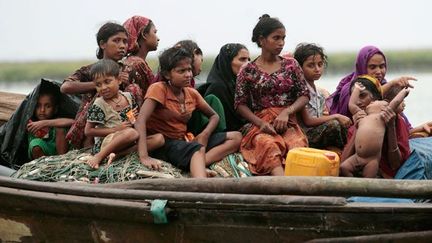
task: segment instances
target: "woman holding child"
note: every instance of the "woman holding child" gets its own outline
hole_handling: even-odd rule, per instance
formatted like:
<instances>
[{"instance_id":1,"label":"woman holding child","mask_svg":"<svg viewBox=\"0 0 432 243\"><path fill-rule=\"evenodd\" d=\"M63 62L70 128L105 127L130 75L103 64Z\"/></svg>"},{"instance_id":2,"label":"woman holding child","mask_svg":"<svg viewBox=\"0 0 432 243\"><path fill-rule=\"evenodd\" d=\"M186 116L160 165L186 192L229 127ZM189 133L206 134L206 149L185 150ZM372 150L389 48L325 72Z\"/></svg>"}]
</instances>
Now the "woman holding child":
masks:
<instances>
[{"instance_id":1,"label":"woman holding child","mask_svg":"<svg viewBox=\"0 0 432 243\"><path fill-rule=\"evenodd\" d=\"M286 33L284 25L277 19L265 14L260 19L253 31L252 41L256 43L261 49L261 54L258 58L244 66L238 75L235 96L235 108L240 115L250 122L250 128L245 130L245 135L242 141L240 150L243 156L249 163L251 172L260 175L284 175L283 165L287 151L295 147L308 147L307 138L297 123L295 114L302 109L309 102L309 94L301 67L293 58L288 59L282 58L280 54L284 46Z\"/></svg>"},{"instance_id":2,"label":"woman holding child","mask_svg":"<svg viewBox=\"0 0 432 243\"><path fill-rule=\"evenodd\" d=\"M96 97L96 88L94 83L90 74L90 70L93 64L90 64L82 67L65 79L61 87L61 92L67 94L80 94L82 98L82 102L75 119L75 122L67 133L66 138L75 148L88 147L93 145L93 138L84 136L84 131L88 109ZM98 48L97 55L97 59L110 59L117 62L121 60L125 56L128 45L128 34L125 28L121 25L110 22L109 21L100 28L96 36Z\"/></svg>"},{"instance_id":3,"label":"woman holding child","mask_svg":"<svg viewBox=\"0 0 432 243\"><path fill-rule=\"evenodd\" d=\"M365 75L356 78L350 88L354 89L358 86L362 87L362 90L357 90L353 93L356 107L360 108L362 115L354 115L354 125L348 130L348 142L344 149L341 158L341 176L351 176L360 170L364 170L362 176L366 177L376 177L378 172L371 173L372 169L364 171L365 164L360 164L353 159L357 153L356 148L362 147L356 137L368 137L362 141L367 143L367 139L383 139L379 146L381 146L377 167L379 167L378 176L386 178L393 178L401 166L408 158L410 154L410 150L408 141L409 137L408 125L405 120L401 115L404 106L403 102L394 109L387 105L377 108L381 110L378 118L383 120L385 124L385 131L382 130L383 138L374 133L360 134L361 131L356 129L361 120L366 118L370 114L366 114L365 110L374 102L383 99L383 89L377 78ZM384 95L384 97L388 103L403 89L399 86L393 86ZM371 124L360 124L362 127L372 125ZM363 144L364 149L370 145L368 144Z\"/></svg>"}]
</instances>

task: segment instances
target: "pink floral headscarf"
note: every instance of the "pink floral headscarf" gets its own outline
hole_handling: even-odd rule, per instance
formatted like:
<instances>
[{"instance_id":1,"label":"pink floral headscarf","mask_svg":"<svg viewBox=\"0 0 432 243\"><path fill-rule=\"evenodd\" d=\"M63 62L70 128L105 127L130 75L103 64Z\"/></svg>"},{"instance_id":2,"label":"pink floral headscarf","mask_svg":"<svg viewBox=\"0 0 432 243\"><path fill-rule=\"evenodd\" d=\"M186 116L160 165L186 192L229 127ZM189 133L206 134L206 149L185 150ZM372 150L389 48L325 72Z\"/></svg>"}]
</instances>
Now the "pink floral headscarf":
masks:
<instances>
[{"instance_id":1,"label":"pink floral headscarf","mask_svg":"<svg viewBox=\"0 0 432 243\"><path fill-rule=\"evenodd\" d=\"M136 15L132 17L128 19L127 19L123 25L128 32L129 36L128 43L128 53L132 53L137 51L139 47L138 43L138 39L140 35L142 32L151 21L151 20L145 17Z\"/></svg>"}]
</instances>

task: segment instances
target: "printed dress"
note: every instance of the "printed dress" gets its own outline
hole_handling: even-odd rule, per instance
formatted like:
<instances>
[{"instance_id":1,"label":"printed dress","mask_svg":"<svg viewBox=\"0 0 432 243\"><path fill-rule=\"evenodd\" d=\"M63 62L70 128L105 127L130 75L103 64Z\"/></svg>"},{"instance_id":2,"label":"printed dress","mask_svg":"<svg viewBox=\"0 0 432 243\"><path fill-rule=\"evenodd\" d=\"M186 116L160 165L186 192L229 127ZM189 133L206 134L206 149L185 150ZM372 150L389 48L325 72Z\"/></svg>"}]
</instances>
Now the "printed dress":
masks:
<instances>
[{"instance_id":1,"label":"printed dress","mask_svg":"<svg viewBox=\"0 0 432 243\"><path fill-rule=\"evenodd\" d=\"M308 127L304 125L302 127L308 138L309 146L313 148L324 149L331 147L336 147L343 150L345 143L346 145L347 129L341 125L337 119L333 119L322 124L314 127ZM308 88L310 93L310 98L309 103L305 106L306 110L310 116L315 118L322 117L326 112L328 115L328 110L326 106L326 99L325 97L318 88L316 90L311 86L307 83Z\"/></svg>"},{"instance_id":2,"label":"printed dress","mask_svg":"<svg viewBox=\"0 0 432 243\"><path fill-rule=\"evenodd\" d=\"M137 56L129 56L123 61L124 67L123 71L129 75L127 79L123 80L121 87L121 90L132 93L139 107L143 104L145 94L148 88L153 82L155 78L153 73L147 62L141 58Z\"/></svg>"},{"instance_id":3,"label":"printed dress","mask_svg":"<svg viewBox=\"0 0 432 243\"><path fill-rule=\"evenodd\" d=\"M102 97L98 97L90 107L88 110L87 120L88 122L97 123L96 128L111 128L119 125L123 122L128 120L126 113L131 110L138 107L131 94L127 92L119 92L128 100L129 106L125 108L118 112L113 109ZM113 133L104 138L102 137L96 137L94 147L93 145L92 153L95 154L99 152L101 148L108 140L112 139Z\"/></svg>"}]
</instances>

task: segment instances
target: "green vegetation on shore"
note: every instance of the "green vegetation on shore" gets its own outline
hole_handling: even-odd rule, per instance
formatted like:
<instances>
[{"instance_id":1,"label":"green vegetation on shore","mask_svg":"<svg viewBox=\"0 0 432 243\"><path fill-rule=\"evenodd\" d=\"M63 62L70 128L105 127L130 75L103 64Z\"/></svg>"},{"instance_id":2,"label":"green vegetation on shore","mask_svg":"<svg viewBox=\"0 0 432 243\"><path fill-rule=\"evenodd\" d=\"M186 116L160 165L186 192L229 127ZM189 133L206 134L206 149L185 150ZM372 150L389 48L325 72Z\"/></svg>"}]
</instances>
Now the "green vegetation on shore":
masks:
<instances>
[{"instance_id":1,"label":"green vegetation on shore","mask_svg":"<svg viewBox=\"0 0 432 243\"><path fill-rule=\"evenodd\" d=\"M71 74L82 66L92 63L94 61L88 60L80 61L48 61L26 62L0 62L0 81L27 81L38 80L43 77L53 79L62 80ZM432 72L432 48L425 50L412 50L390 51L386 51L386 55L390 66L390 72L414 71L423 72ZM348 53L329 53L329 64L327 69L327 73L346 73L352 71L354 66L356 56L356 52ZM203 73L208 73L214 60L215 56L205 56L202 68ZM155 71L157 70L157 59L148 59L150 67Z\"/></svg>"}]
</instances>

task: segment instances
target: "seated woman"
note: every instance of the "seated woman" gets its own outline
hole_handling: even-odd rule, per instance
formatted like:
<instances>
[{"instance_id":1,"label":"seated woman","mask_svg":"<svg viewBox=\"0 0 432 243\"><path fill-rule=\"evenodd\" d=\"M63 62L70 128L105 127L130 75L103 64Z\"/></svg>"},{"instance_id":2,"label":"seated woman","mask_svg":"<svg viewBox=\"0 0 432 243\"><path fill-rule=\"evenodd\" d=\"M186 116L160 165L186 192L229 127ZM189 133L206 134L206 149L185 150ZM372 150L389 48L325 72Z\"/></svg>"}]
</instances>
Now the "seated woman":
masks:
<instances>
[{"instance_id":1,"label":"seated woman","mask_svg":"<svg viewBox=\"0 0 432 243\"><path fill-rule=\"evenodd\" d=\"M310 98L309 102L301 112L303 129L308 137L309 146L314 148L335 150L336 152L340 152L343 148L346 142L347 127L351 126L351 119L340 114L335 114L329 115L325 102L325 93L315 85L315 81L319 80L327 63L327 57L324 53L323 48L311 43L301 43L295 48L294 57L302 68L310 94Z\"/></svg>"},{"instance_id":2,"label":"seated woman","mask_svg":"<svg viewBox=\"0 0 432 243\"><path fill-rule=\"evenodd\" d=\"M217 55L207 78L207 83L198 87L198 91L205 97L212 95L216 96L220 101L222 103L225 116L226 126L226 131L237 131L246 123L234 109L234 96L236 83L236 79L241 67L249 61L250 61L249 51L244 45L237 43L228 43L221 47L219 54Z\"/></svg>"},{"instance_id":3,"label":"seated woman","mask_svg":"<svg viewBox=\"0 0 432 243\"><path fill-rule=\"evenodd\" d=\"M302 70L295 59L285 59L279 55L284 47L286 33L284 25L277 19L265 14L260 19L253 31L252 39L261 49L261 55L243 67L238 76L235 95L235 107L238 113L252 124L251 128L246 129L240 150L245 160L249 163L251 172L258 175L284 175L283 165L287 153L291 148L308 146L307 138L296 121L296 113L305 107L309 100L309 94Z\"/></svg>"},{"instance_id":4,"label":"seated woman","mask_svg":"<svg viewBox=\"0 0 432 243\"><path fill-rule=\"evenodd\" d=\"M364 87L359 90L354 90L353 93L356 106L353 117L355 124L351 126L348 132L348 142L343 151L341 158L341 175L348 176L352 176L354 169L363 168L364 164L362 165L353 160L358 155L361 157L374 157L372 156L365 156L366 153L360 154L360 146L369 147L368 145L373 145L379 148L378 152L380 153L376 166L379 176L386 178L393 178L398 170L409 156L410 152L408 140L408 129L404 117L396 115L395 111L402 112L402 110L397 108L394 109L390 106L385 104L372 109L379 109L379 114L375 114L374 117L368 115L365 110L372 102L382 99L382 88L378 80L369 76L362 76L355 80ZM363 176L376 177L376 173L369 173L369 171L364 171ZM371 127L371 124L375 130L372 134L363 130ZM381 119L385 125L385 134L383 129L377 131L376 129L381 127ZM379 142L383 141L377 145L372 142ZM399 107L395 103L392 107ZM361 131L357 130L357 125ZM376 110L372 113L378 113ZM362 124L367 122L370 124Z\"/></svg>"}]
</instances>

